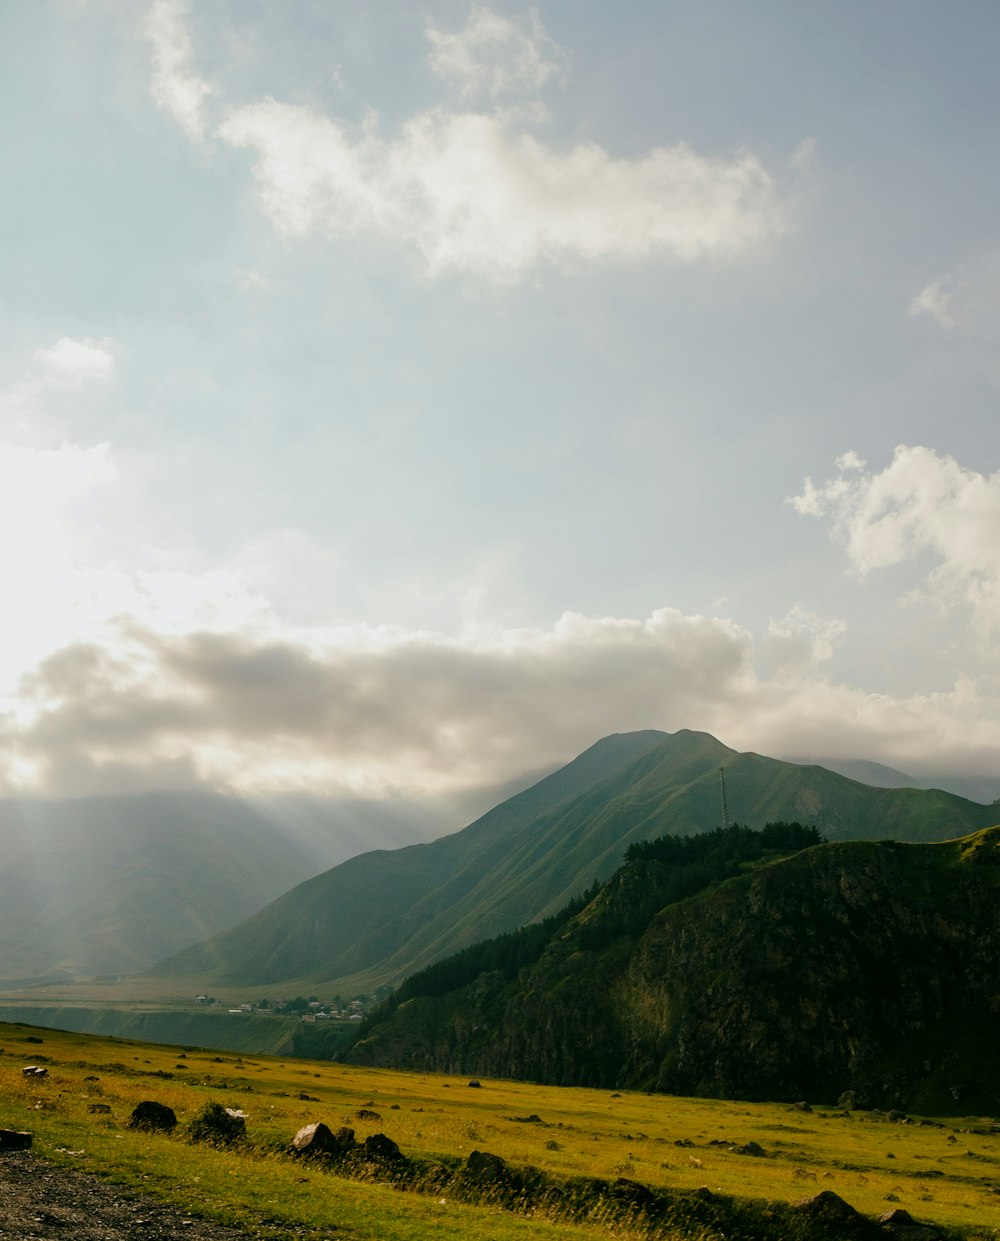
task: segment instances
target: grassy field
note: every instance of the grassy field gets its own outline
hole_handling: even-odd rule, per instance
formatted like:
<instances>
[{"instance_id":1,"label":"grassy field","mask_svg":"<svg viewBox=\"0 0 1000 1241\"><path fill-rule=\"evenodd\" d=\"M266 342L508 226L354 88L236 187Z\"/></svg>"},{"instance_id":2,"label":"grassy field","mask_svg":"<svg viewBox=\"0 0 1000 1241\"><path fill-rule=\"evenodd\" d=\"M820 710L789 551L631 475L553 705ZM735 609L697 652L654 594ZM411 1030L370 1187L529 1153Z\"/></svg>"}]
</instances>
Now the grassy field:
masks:
<instances>
[{"instance_id":1,"label":"grassy field","mask_svg":"<svg viewBox=\"0 0 1000 1241\"><path fill-rule=\"evenodd\" d=\"M388 1134L409 1158L430 1169L458 1169L473 1150L488 1151L519 1167L530 1166L562 1185L582 1176L612 1183L621 1178L680 1195L705 1186L715 1195L755 1200L759 1220L767 1216L761 1200L787 1204L829 1189L870 1217L902 1206L917 1219L971 1238L1000 1238L1000 1135L987 1118L952 1119L940 1126L818 1108L810 1112L774 1105L719 1102L483 1080L479 1089L460 1079L154 1045L0 1024L0 1127L32 1130L37 1154L176 1202L186 1209L276 1240L312 1230L321 1235L388 1241L434 1238L594 1238L606 1236L717 1238L724 1234L710 1224L657 1227L592 1210L589 1223L570 1223L553 1203L515 1210L460 1201L450 1192L406 1192L373 1179L347 1179L331 1170L288 1157L284 1149L301 1126L317 1121L354 1128L359 1141L376 1132ZM240 1109L247 1115L247 1143L239 1148L215 1149L186 1141L185 1126L209 1101ZM173 1107L180 1123L173 1136L141 1133L126 1127L133 1107L149 1098ZM778 1206L773 1230L755 1231L750 1215L730 1237L802 1236ZM47 1067L47 1077L25 1079L20 1070L29 1063ZM763 1156L729 1149L757 1142ZM427 1173L421 1186L434 1190L434 1174Z\"/></svg>"}]
</instances>

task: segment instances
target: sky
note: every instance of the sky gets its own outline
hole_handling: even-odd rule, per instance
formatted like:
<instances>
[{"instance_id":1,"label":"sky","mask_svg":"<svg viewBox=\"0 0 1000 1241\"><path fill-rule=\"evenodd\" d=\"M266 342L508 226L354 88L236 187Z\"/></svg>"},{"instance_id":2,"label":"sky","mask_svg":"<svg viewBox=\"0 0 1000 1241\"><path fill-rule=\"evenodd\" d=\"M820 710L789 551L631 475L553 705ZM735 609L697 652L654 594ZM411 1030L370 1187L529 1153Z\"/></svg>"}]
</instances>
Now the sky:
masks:
<instances>
[{"instance_id":1,"label":"sky","mask_svg":"<svg viewBox=\"0 0 1000 1241\"><path fill-rule=\"evenodd\" d=\"M994 2L696 0L552 0L537 4L323 0L37 0L0 6L0 520L0 795L60 797L174 788L398 798L457 795L553 767L607 734L642 728L707 730L732 747L778 756L868 758L938 783L971 779L1000 796L1000 78L1000 8Z\"/></svg>"}]
</instances>

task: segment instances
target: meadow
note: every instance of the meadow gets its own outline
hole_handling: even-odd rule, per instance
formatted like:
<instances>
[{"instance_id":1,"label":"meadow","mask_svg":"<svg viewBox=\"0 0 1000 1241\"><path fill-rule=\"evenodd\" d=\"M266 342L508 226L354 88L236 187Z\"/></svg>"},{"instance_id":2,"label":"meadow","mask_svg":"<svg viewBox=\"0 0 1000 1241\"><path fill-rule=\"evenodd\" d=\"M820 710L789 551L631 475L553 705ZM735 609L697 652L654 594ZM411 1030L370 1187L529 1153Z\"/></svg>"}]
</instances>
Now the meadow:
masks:
<instances>
[{"instance_id":1,"label":"meadow","mask_svg":"<svg viewBox=\"0 0 1000 1241\"><path fill-rule=\"evenodd\" d=\"M374 1241L631 1237L661 1238L804 1237L812 1234L783 1206L829 1189L871 1218L898 1207L958 1238L1000 1238L1000 1125L982 1116L931 1123L867 1113L568 1088L482 1079L477 1087L465 1079L156 1045L14 1025L0 1025L0 1127L32 1131L37 1155L173 1202L185 1210L234 1225L265 1239L335 1235ZM339 1175L336 1168L288 1156L288 1145L299 1128L316 1121L354 1129L358 1140L384 1132L422 1172L407 1179ZM473 1150L487 1151L562 1188L590 1186L590 1205L567 1216L565 1192L534 1198L461 1193L460 1170ZM623 1212L601 1196L596 1182L611 1186L620 1179L678 1196L676 1201L700 1207L654 1225L643 1214ZM189 1122L211 1101L246 1113L247 1142L219 1150L187 1140ZM145 1133L127 1127L133 1107L150 1098L172 1107L180 1123L173 1134ZM47 1076L25 1078L20 1070L31 1063L46 1068Z\"/></svg>"}]
</instances>

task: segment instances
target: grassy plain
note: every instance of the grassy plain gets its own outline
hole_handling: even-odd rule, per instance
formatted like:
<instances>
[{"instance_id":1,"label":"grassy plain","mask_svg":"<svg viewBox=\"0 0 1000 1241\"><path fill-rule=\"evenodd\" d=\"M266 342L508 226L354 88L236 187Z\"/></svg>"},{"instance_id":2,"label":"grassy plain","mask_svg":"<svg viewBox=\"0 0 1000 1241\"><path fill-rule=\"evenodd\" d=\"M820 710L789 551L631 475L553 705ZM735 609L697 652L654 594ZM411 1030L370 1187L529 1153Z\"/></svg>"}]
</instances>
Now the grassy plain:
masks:
<instances>
[{"instance_id":1,"label":"grassy plain","mask_svg":"<svg viewBox=\"0 0 1000 1241\"><path fill-rule=\"evenodd\" d=\"M781 1105L722 1102L483 1080L479 1089L462 1079L164 1046L0 1024L0 1126L33 1131L36 1154L169 1200L190 1212L241 1226L252 1235L277 1239L306 1235L385 1241L545 1239L650 1236L648 1230L533 1216L341 1177L282 1152L300 1126L322 1119L333 1129L350 1125L359 1139L385 1132L412 1159L456 1166L477 1148L558 1177L626 1178L655 1189L680 1191L706 1186L715 1194L790 1203L829 1188L870 1217L901 1206L918 1219L972 1238L1000 1238L1000 1134L990 1119L972 1118L929 1126L819 1108L807 1113ZM248 1142L241 1148L215 1149L187 1142L186 1124L212 1100L246 1112ZM133 1107L148 1098L173 1107L180 1123L172 1136L136 1132L126 1126ZM727 1147L757 1142L765 1157L736 1153ZM29 1063L46 1067L47 1077L25 1079L20 1070ZM660 1231L656 1236L718 1237L710 1230L684 1234Z\"/></svg>"}]
</instances>

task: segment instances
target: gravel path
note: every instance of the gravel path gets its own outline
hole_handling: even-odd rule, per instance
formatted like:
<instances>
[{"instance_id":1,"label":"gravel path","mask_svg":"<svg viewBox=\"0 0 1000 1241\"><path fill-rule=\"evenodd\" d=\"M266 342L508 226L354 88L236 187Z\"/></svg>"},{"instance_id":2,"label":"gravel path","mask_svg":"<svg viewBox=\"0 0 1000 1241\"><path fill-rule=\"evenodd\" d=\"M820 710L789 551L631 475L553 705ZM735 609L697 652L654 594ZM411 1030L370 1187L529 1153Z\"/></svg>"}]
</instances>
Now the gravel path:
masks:
<instances>
[{"instance_id":1,"label":"gravel path","mask_svg":"<svg viewBox=\"0 0 1000 1241\"><path fill-rule=\"evenodd\" d=\"M158 1241L245 1241L251 1234L195 1218L165 1204L132 1193L87 1174L47 1164L28 1151L0 1153L0 1241Z\"/></svg>"}]
</instances>

